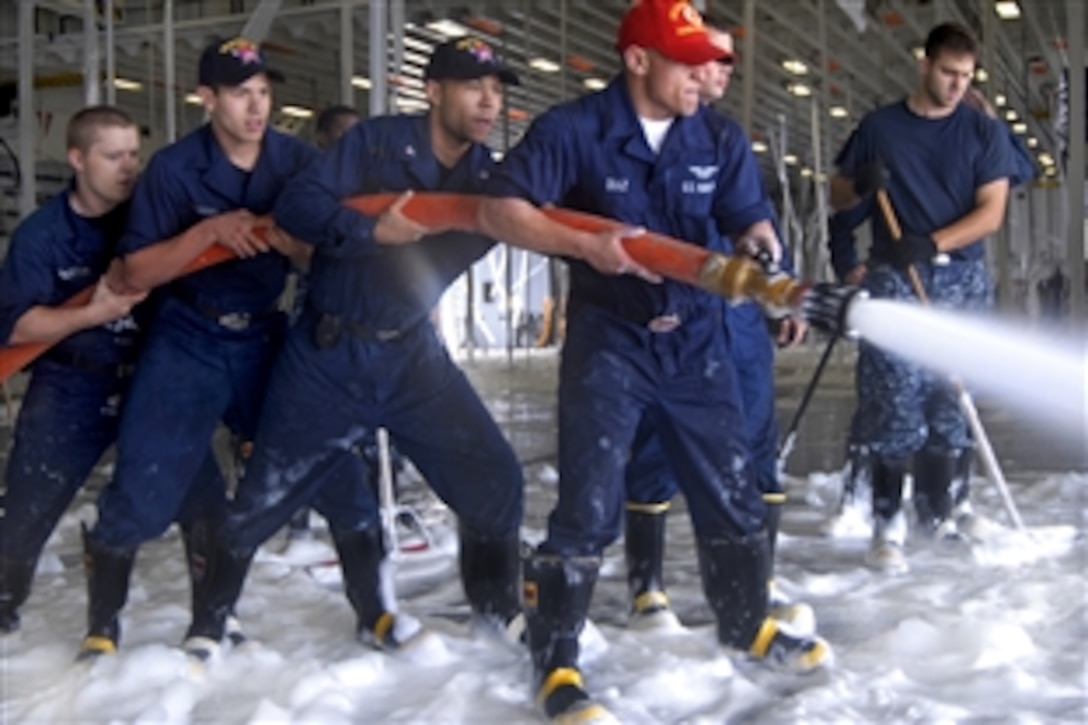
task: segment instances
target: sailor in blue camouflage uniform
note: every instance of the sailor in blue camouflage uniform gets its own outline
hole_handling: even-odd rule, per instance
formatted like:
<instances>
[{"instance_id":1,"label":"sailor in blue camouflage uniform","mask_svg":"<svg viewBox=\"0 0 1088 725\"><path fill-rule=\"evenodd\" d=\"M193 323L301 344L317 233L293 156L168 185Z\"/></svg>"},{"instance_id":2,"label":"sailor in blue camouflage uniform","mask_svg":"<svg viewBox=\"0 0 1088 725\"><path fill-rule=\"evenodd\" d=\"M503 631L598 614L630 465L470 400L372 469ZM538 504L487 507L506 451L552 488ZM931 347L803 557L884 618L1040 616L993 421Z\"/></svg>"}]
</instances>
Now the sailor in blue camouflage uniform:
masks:
<instances>
[{"instance_id":1,"label":"sailor in blue camouflage uniform","mask_svg":"<svg viewBox=\"0 0 1088 725\"><path fill-rule=\"evenodd\" d=\"M849 208L878 189L885 188L903 229L903 239L894 242L881 214L873 214L873 244L864 285L874 298L909 299L916 297L906 271L913 266L934 306L977 311L989 307L992 289L985 265L982 239L997 230L1003 220L1013 166L1009 145L1001 130L985 114L961 102L975 70L977 44L965 28L946 23L931 30L920 65L920 85L910 97L867 114L837 159L839 171L832 183L832 202L838 209ZM856 427L871 455L874 531L868 560L876 567L901 571L906 565L902 550L907 526L900 508L903 484L910 458L914 458L914 506L920 528L930 534L955 535L953 482L962 453L973 445L952 384L902 359L862 342L857 372L858 420ZM949 256L948 263L935 263L938 253Z\"/></svg>"},{"instance_id":2,"label":"sailor in blue camouflage uniform","mask_svg":"<svg viewBox=\"0 0 1088 725\"><path fill-rule=\"evenodd\" d=\"M549 520L547 538L526 562L524 593L536 699L549 718L605 716L586 690L579 668L578 635L584 625L604 548L620 535L624 513L624 473L639 423L646 418L657 434L691 510L705 594L716 617L721 644L806 671L825 665L831 652L822 640L785 634L767 614L768 547L765 506L751 470L735 370L727 346L720 299L692 287L658 279L626 254L620 240L644 227L708 247L714 240L707 219L742 246L765 247L776 259L780 251L758 170L747 139L737 125L700 104L701 67L722 54L710 40L698 13L686 1L642 0L626 12L617 39L625 70L604 90L554 108L538 118L517 146L507 154L480 210L483 230L511 244L571 258L571 289L559 387L559 498ZM616 218L633 228L592 234L552 223L537 207L548 203Z\"/></svg>"},{"instance_id":3,"label":"sailor in blue camouflage uniform","mask_svg":"<svg viewBox=\"0 0 1088 725\"><path fill-rule=\"evenodd\" d=\"M194 581L193 597L199 597L213 534L225 510L225 485L210 453L211 438L220 420L245 441L253 438L273 357L282 338L285 317L276 307L290 264L288 257L303 247L278 229L269 228L263 237L255 230L259 216L269 214L284 185L317 155L310 145L268 127L271 108L271 82L283 77L267 66L259 46L242 37L208 45L200 59L197 87L210 121L153 156L134 194L128 228L119 245L125 264L112 282L119 288L149 289L177 275L186 262L215 243L230 247L240 258L181 278L164 288L123 410L115 476L98 499L99 519L85 539L89 579L88 630L81 653L86 656L114 652L119 639L118 615L125 602L137 546L162 534L174 520L180 520Z\"/></svg>"},{"instance_id":4,"label":"sailor in blue camouflage uniform","mask_svg":"<svg viewBox=\"0 0 1088 725\"><path fill-rule=\"evenodd\" d=\"M413 190L479 194L495 165L485 143L502 107L504 84L518 81L486 42L471 36L437 45L424 72L430 112L413 116L383 116L362 121L285 190L274 215L282 227L314 247L306 309L290 335L274 374L253 455L231 507L221 549L215 555L210 596L190 626L191 651L215 645L224 635L224 615L239 596L255 549L276 531L299 506L311 503L328 521L344 574L345 592L357 616L357 635L363 642L384 650L397 650L416 640L423 631L419 622L398 610L383 580L382 563L386 550L375 492L360 479L352 492L330 480L353 448L381 426L459 519L461 579L476 622L516 642L523 627L518 586L524 481L516 456L465 376L451 360L429 317L447 286L494 245L492 238L413 223L402 211ZM345 197L383 192L402 193L392 208L375 218L340 205ZM361 495L364 508L344 510L341 501L346 495Z\"/></svg>"},{"instance_id":5,"label":"sailor in blue camouflage uniform","mask_svg":"<svg viewBox=\"0 0 1088 725\"><path fill-rule=\"evenodd\" d=\"M132 307L146 297L146 293L115 294L106 283L105 274L114 257L140 164L139 129L125 113L110 106L92 106L74 113L67 127L68 161L75 173L71 186L27 217L14 231L0 274L0 340L4 344L57 343L35 363L15 427L13 445L7 463L0 529L0 632L11 632L20 626L19 609L29 596L35 568L46 541L94 466L116 438L121 400L131 378L146 308L135 314ZM95 288L90 300L83 306L64 307L64 301L89 286Z\"/></svg>"}]
</instances>

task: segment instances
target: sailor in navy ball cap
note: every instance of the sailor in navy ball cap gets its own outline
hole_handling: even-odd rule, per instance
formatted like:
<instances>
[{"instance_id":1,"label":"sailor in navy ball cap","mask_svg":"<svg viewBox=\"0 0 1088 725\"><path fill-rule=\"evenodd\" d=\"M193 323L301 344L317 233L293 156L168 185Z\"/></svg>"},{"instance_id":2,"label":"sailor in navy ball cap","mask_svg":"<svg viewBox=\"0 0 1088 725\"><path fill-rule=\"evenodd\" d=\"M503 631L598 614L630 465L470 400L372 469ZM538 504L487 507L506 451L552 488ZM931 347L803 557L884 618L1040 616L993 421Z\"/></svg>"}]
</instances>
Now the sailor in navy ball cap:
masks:
<instances>
[{"instance_id":1,"label":"sailor in navy ball cap","mask_svg":"<svg viewBox=\"0 0 1088 725\"><path fill-rule=\"evenodd\" d=\"M256 74L263 73L273 82L285 82L285 75L277 70L268 67L265 57L258 44L243 37L237 37L225 41L213 43L204 49L200 59L198 71L198 83L203 86L214 87L240 85Z\"/></svg>"}]
</instances>

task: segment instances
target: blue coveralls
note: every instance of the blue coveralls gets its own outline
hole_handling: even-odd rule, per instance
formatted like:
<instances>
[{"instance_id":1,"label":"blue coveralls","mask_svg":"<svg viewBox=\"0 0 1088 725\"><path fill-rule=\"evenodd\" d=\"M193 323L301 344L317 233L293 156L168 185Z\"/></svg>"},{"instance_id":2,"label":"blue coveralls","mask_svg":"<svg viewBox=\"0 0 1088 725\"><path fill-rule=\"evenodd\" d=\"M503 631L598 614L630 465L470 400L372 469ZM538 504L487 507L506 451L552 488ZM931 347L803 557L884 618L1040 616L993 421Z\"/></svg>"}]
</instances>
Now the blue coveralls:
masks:
<instances>
[{"instance_id":1,"label":"blue coveralls","mask_svg":"<svg viewBox=\"0 0 1088 725\"><path fill-rule=\"evenodd\" d=\"M14 432L14 440L5 475L4 515L0 519L0 558L35 562L58 521L102 454L116 439L121 400L130 381L139 342L141 322L146 321L149 302L132 314L107 324L82 330L64 339L36 361ZM56 306L83 289L96 284L112 260L129 208L124 204L103 217L88 219L72 211L67 191L46 202L15 229L0 275L0 340L8 341L19 318L34 306Z\"/></svg>"},{"instance_id":2,"label":"blue coveralls","mask_svg":"<svg viewBox=\"0 0 1088 725\"><path fill-rule=\"evenodd\" d=\"M687 499L697 535L710 538L743 536L761 530L766 511L750 468L736 372L728 348L720 300L700 290L668 280L657 286L630 276L605 276L577 259L571 263L571 287L566 340L561 361L559 395L559 497L540 553L567 557L596 556L619 535L623 519L624 473L640 421L645 418L661 438L662 448ZM706 220L713 217L724 236L772 216L748 142L735 123L703 107L691 117L675 118L658 155L648 147L621 76L604 91L555 108L539 118L521 142L508 154L488 190L495 195L523 197L539 205L548 203L607 216L707 247L714 241ZM676 315L681 324L670 332L653 332L648 324L665 315Z\"/></svg>"},{"instance_id":3,"label":"blue coveralls","mask_svg":"<svg viewBox=\"0 0 1088 725\"><path fill-rule=\"evenodd\" d=\"M974 208L977 188L1013 174L1011 147L999 126L982 113L961 103L951 115L940 119L918 118L902 101L879 109L865 117L836 160L840 173L851 179L860 166L879 157L891 173L887 191L905 233L929 234L961 218ZM858 417L853 429L873 455L884 459L905 459L923 449L941 457L971 447L968 425L958 405L955 391L948 382L897 356L862 341L857 371ZM992 296L981 240L952 252L946 266L923 262L915 266L933 306L972 311L988 307ZM906 276L887 263L889 246L894 243L881 215L874 215L870 268L864 284L873 298L910 299L915 296Z\"/></svg>"},{"instance_id":4,"label":"blue coveralls","mask_svg":"<svg viewBox=\"0 0 1088 725\"><path fill-rule=\"evenodd\" d=\"M486 146L474 145L453 170L442 170L431 149L427 115L367 119L353 127L320 159L289 185L276 205L276 222L289 233L315 246L305 311L289 335L274 372L251 460L231 506L223 541L231 551L251 551L272 535L299 506L311 504L338 530L361 530L377 524L379 510L374 491L360 481L350 487L329 479L343 464L348 451L379 426L385 427L401 452L414 462L435 492L457 513L463 526L482 535L507 536L517 533L522 513L523 479L516 456L463 373L451 361L428 318L446 287L495 243L482 237L453 233L436 234L411 245L379 246L372 236L377 220L341 206L340 199L361 194L413 190L477 193L495 165Z\"/></svg>"},{"instance_id":5,"label":"blue coveralls","mask_svg":"<svg viewBox=\"0 0 1088 725\"><path fill-rule=\"evenodd\" d=\"M781 494L783 490L777 469L778 426L775 411L774 366L774 343L769 332L765 313L757 303L746 301L739 304L724 303L724 316L730 354L736 371L744 416L745 432L752 463L753 474L763 494ZM626 474L627 497L629 501L641 504L650 504L670 501L679 489L656 435L645 422L639 428ZM731 246L727 244L727 253L733 253Z\"/></svg>"},{"instance_id":6,"label":"blue coveralls","mask_svg":"<svg viewBox=\"0 0 1088 725\"><path fill-rule=\"evenodd\" d=\"M254 435L274 354L283 338L284 316L277 308L290 263L279 253L269 252L252 258L236 260L181 278L165 288L123 410L115 477L99 498L99 518L92 537L107 547L129 548L162 534L184 509L199 518L220 516L225 502L224 485L209 454L211 438L220 419L247 441ZM266 132L257 164L250 173L237 168L225 157L208 123L154 155L135 190L128 230L121 240L121 254L129 254L178 235L205 218L242 208L258 215L268 214L286 183L317 155L306 143L271 129Z\"/></svg>"}]
</instances>

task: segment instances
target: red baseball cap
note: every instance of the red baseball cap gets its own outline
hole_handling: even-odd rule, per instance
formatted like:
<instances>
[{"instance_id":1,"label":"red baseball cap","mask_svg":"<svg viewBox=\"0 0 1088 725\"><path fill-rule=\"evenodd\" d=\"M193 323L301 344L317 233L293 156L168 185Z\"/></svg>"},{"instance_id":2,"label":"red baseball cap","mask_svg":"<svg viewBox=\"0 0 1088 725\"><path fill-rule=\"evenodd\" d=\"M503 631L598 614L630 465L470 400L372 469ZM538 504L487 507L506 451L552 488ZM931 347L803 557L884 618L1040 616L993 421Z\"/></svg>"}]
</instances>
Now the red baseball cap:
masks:
<instances>
[{"instance_id":1,"label":"red baseball cap","mask_svg":"<svg viewBox=\"0 0 1088 725\"><path fill-rule=\"evenodd\" d=\"M723 49L712 41L698 11L686 0L638 0L627 12L622 21L618 34L617 49L621 52L633 45L654 50L672 60L691 66L700 65L723 57Z\"/></svg>"}]
</instances>

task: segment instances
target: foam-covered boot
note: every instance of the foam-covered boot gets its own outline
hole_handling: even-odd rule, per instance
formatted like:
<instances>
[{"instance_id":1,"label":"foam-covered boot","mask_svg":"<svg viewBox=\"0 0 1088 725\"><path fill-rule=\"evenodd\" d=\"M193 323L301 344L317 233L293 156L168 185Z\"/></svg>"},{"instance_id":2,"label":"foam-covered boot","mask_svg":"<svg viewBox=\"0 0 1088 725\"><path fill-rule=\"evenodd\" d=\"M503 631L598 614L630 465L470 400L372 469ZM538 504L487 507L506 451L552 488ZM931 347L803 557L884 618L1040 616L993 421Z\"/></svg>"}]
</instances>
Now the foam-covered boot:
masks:
<instances>
[{"instance_id":1,"label":"foam-covered boot","mask_svg":"<svg viewBox=\"0 0 1088 725\"><path fill-rule=\"evenodd\" d=\"M411 616L397 612L390 579L391 573L387 568L386 553L381 530L375 525L364 529L348 531L331 531L333 542L338 553L343 576L345 593L357 617L357 635L362 642L381 650L392 651L403 649L423 634L422 625Z\"/></svg>"},{"instance_id":2,"label":"foam-covered boot","mask_svg":"<svg viewBox=\"0 0 1088 725\"><path fill-rule=\"evenodd\" d=\"M768 606L769 616L778 621L788 624L792 629L806 633L814 633L816 626L815 614L810 605L803 602L793 602L775 582L774 577L776 547L783 509L786 499L785 492L764 492L762 497L767 510L766 522L769 550Z\"/></svg>"},{"instance_id":3,"label":"foam-covered boot","mask_svg":"<svg viewBox=\"0 0 1088 725\"><path fill-rule=\"evenodd\" d=\"M901 459L890 459L874 458L871 462L873 533L866 561L871 567L890 572L901 572L906 570L907 564L903 551L907 531L906 520L902 510L902 499L907 463Z\"/></svg>"},{"instance_id":4,"label":"foam-covered boot","mask_svg":"<svg viewBox=\"0 0 1088 725\"><path fill-rule=\"evenodd\" d=\"M214 519L206 518L180 525L190 575L192 609L195 613L207 595L206 591L210 580L210 568L216 545L216 537L220 522ZM247 640L232 609L226 621L226 634L233 646L239 646Z\"/></svg>"},{"instance_id":5,"label":"foam-covered boot","mask_svg":"<svg viewBox=\"0 0 1088 725\"><path fill-rule=\"evenodd\" d=\"M212 551L211 556L204 559L204 572L195 571L193 582L193 604L192 621L187 632L183 648L189 655L201 660L207 660L217 652L224 637L229 637L236 645L246 640L237 627L233 614L255 552L251 551L235 551L228 549L214 537L196 544L199 549Z\"/></svg>"},{"instance_id":6,"label":"foam-covered boot","mask_svg":"<svg viewBox=\"0 0 1088 725\"><path fill-rule=\"evenodd\" d=\"M744 652L760 663L773 669L802 673L811 672L831 664L830 646L819 637L791 631L788 626L768 616L768 589L766 584L770 570L769 544L766 531L753 534L712 539L700 536L696 544L705 595L717 620L719 642L728 648Z\"/></svg>"},{"instance_id":7,"label":"foam-covered boot","mask_svg":"<svg viewBox=\"0 0 1088 725\"><path fill-rule=\"evenodd\" d=\"M655 629L679 626L679 622L671 610L668 597L663 582L663 565L667 516L670 505L668 501L659 503L627 502L625 514L625 555L629 593L631 599L630 626L640 629Z\"/></svg>"},{"instance_id":8,"label":"foam-covered boot","mask_svg":"<svg viewBox=\"0 0 1088 725\"><path fill-rule=\"evenodd\" d=\"M503 640L511 644L523 644L525 637L525 620L522 610L520 594L521 552L520 537L516 534L495 538L483 536L472 532L462 525L459 530L459 563L463 586L476 622L487 630L498 633Z\"/></svg>"},{"instance_id":9,"label":"foam-covered boot","mask_svg":"<svg viewBox=\"0 0 1088 725\"><path fill-rule=\"evenodd\" d=\"M953 516L953 483L957 473L960 455L958 451L944 453L927 450L921 450L914 456L914 486L913 501L918 528L926 535L932 538L955 538L958 534Z\"/></svg>"},{"instance_id":10,"label":"foam-covered boot","mask_svg":"<svg viewBox=\"0 0 1088 725\"><path fill-rule=\"evenodd\" d=\"M119 620L120 613L126 603L130 580L136 552L136 548L125 548L117 549L104 546L84 527L82 532L84 547L84 564L88 586L88 629L80 650L79 658L84 659L104 654L115 653L119 644L121 631Z\"/></svg>"},{"instance_id":11,"label":"foam-covered boot","mask_svg":"<svg viewBox=\"0 0 1088 725\"><path fill-rule=\"evenodd\" d=\"M584 626L592 594L598 575L600 560L596 557L567 558L537 553L526 559L524 570L524 602L537 703L550 720L572 722L606 722L607 710L593 700L585 688L578 666L579 652L578 638Z\"/></svg>"},{"instance_id":12,"label":"foam-covered boot","mask_svg":"<svg viewBox=\"0 0 1088 725\"><path fill-rule=\"evenodd\" d=\"M30 595L36 564L35 560L18 560L6 558L0 558L0 634L5 634L16 631L20 627L21 619L18 610Z\"/></svg>"}]
</instances>

